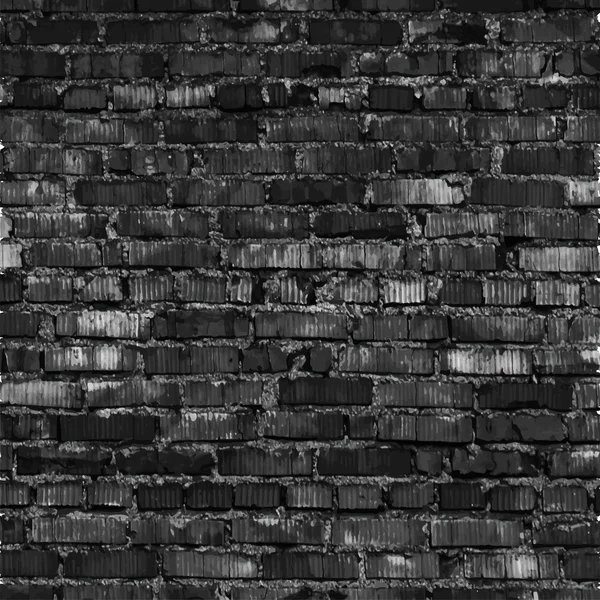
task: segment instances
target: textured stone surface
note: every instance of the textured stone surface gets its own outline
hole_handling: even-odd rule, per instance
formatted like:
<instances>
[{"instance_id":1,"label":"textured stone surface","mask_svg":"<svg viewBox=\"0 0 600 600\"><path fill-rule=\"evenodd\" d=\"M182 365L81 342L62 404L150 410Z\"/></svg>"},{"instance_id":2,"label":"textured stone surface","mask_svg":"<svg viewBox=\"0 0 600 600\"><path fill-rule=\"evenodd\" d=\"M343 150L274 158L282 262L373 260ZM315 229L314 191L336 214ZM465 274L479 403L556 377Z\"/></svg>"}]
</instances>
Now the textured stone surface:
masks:
<instances>
[{"instance_id":1,"label":"textured stone surface","mask_svg":"<svg viewBox=\"0 0 600 600\"><path fill-rule=\"evenodd\" d=\"M600 563L600 315L598 220L600 182L599 0L132 0L0 0L0 599L17 600L597 600Z\"/></svg>"}]
</instances>

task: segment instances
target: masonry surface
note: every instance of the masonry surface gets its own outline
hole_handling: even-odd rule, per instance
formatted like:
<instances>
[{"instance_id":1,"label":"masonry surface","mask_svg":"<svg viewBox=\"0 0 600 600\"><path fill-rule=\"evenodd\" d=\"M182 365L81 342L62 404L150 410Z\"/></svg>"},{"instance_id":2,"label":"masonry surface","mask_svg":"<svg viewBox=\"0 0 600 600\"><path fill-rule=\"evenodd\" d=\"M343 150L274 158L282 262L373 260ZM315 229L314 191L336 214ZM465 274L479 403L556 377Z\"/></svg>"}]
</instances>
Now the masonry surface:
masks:
<instances>
[{"instance_id":1,"label":"masonry surface","mask_svg":"<svg viewBox=\"0 0 600 600\"><path fill-rule=\"evenodd\" d=\"M600 302L597 163L593 155L600 141L599 0L0 0L0 269L0 398L0 599L29 600L594 600L600 599Z\"/></svg>"}]
</instances>

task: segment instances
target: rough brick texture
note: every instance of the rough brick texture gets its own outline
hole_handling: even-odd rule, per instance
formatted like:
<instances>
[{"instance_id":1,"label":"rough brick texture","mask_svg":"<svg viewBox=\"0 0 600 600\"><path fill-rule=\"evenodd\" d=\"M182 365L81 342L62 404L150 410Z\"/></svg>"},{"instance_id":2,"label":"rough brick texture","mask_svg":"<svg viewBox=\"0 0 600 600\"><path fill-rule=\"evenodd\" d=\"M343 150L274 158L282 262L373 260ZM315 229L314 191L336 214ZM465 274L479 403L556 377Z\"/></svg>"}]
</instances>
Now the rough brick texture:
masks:
<instances>
[{"instance_id":1,"label":"rough brick texture","mask_svg":"<svg viewBox=\"0 0 600 600\"><path fill-rule=\"evenodd\" d=\"M598 219L600 183L599 0L0 0L0 599L29 600L597 600L600 596L600 266Z\"/></svg>"}]
</instances>

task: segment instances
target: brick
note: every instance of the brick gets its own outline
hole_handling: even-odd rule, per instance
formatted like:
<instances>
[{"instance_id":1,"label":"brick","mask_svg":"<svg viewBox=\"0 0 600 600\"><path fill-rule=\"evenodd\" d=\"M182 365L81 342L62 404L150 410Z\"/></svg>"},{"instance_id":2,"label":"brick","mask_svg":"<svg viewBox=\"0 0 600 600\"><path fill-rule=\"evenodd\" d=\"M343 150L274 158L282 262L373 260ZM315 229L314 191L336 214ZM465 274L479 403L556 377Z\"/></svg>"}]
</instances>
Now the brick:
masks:
<instances>
[{"instance_id":1,"label":"brick","mask_svg":"<svg viewBox=\"0 0 600 600\"><path fill-rule=\"evenodd\" d=\"M378 579L382 578L399 579L434 579L439 576L440 570L439 556L434 553L418 553L407 556L402 554L368 554L366 564L366 574L368 579Z\"/></svg>"},{"instance_id":2,"label":"brick","mask_svg":"<svg viewBox=\"0 0 600 600\"><path fill-rule=\"evenodd\" d=\"M254 53L247 53L235 51L198 52L173 50L169 53L168 64L168 70L171 75L191 76L193 77L211 75L235 75L250 76L259 74L258 54Z\"/></svg>"},{"instance_id":3,"label":"brick","mask_svg":"<svg viewBox=\"0 0 600 600\"><path fill-rule=\"evenodd\" d=\"M28 505L30 501L30 489L29 485L21 482L7 481L0 481L0 506L5 507L15 507Z\"/></svg>"},{"instance_id":4,"label":"brick","mask_svg":"<svg viewBox=\"0 0 600 600\"><path fill-rule=\"evenodd\" d=\"M27 214L17 215L13 222L13 229L16 237L24 238L33 237L42 238L65 237L94 237L101 238L105 237L106 218L96 218L83 214L59 215L50 215L25 213Z\"/></svg>"},{"instance_id":5,"label":"brick","mask_svg":"<svg viewBox=\"0 0 600 600\"><path fill-rule=\"evenodd\" d=\"M261 393L262 389L262 383L253 381L221 381L214 384L202 382L196 382L188 383L184 389L184 403L188 406L226 406L238 404L251 405L249 406L260 404Z\"/></svg>"},{"instance_id":6,"label":"brick","mask_svg":"<svg viewBox=\"0 0 600 600\"><path fill-rule=\"evenodd\" d=\"M583 551L584 552L571 553L565 557L564 570L565 577L572 580L578 581L591 580L589 579L595 580L597 577L595 569L598 562L598 555L596 554Z\"/></svg>"},{"instance_id":7,"label":"brick","mask_svg":"<svg viewBox=\"0 0 600 600\"><path fill-rule=\"evenodd\" d=\"M490 163L490 150L484 148L475 150L432 148L423 149L407 148L399 148L396 155L397 171L421 172L428 173L439 172L472 171L488 170ZM454 215L446 214L445 217L453 217Z\"/></svg>"},{"instance_id":8,"label":"brick","mask_svg":"<svg viewBox=\"0 0 600 600\"><path fill-rule=\"evenodd\" d=\"M485 494L481 484L473 482L456 482L452 483L445 483L440 485L440 507L444 510L475 510L485 508Z\"/></svg>"},{"instance_id":9,"label":"brick","mask_svg":"<svg viewBox=\"0 0 600 600\"><path fill-rule=\"evenodd\" d=\"M590 41L592 34L592 23L589 18L577 16L569 16L565 18L548 18L543 21L506 19L501 22L501 36L504 42L534 43L553 43L583 41Z\"/></svg>"},{"instance_id":10,"label":"brick","mask_svg":"<svg viewBox=\"0 0 600 600\"><path fill-rule=\"evenodd\" d=\"M253 423L250 415L240 414L213 413L209 414L197 413L186 413L179 416L160 417L160 430L162 439L172 441L222 441L254 438Z\"/></svg>"},{"instance_id":11,"label":"brick","mask_svg":"<svg viewBox=\"0 0 600 600\"><path fill-rule=\"evenodd\" d=\"M433 75L440 75L452 73L453 57L453 52L445 50L432 50L434 51L406 52L393 52L385 59L385 70L387 74L394 74L410 76Z\"/></svg>"},{"instance_id":12,"label":"brick","mask_svg":"<svg viewBox=\"0 0 600 600\"><path fill-rule=\"evenodd\" d=\"M55 205L64 202L65 196L65 188L64 183L48 181L4 181L0 183L0 195L3 205L28 206Z\"/></svg>"},{"instance_id":13,"label":"brick","mask_svg":"<svg viewBox=\"0 0 600 600\"><path fill-rule=\"evenodd\" d=\"M574 207L581 206L596 206L600 205L600 197L598 194L598 187L597 182L579 181L570 181L567 185L567 199L569 204Z\"/></svg>"},{"instance_id":14,"label":"brick","mask_svg":"<svg viewBox=\"0 0 600 600\"><path fill-rule=\"evenodd\" d=\"M421 20L417 19L409 20L408 24L409 40L413 43L433 43L478 44L485 43L486 27L483 22L471 18L467 18L460 24L439 19Z\"/></svg>"},{"instance_id":15,"label":"brick","mask_svg":"<svg viewBox=\"0 0 600 600\"><path fill-rule=\"evenodd\" d=\"M383 12L394 10L405 11L425 11L434 9L434 3L430 0L401 0L397 1L387 0L348 0L347 8L354 11Z\"/></svg>"},{"instance_id":16,"label":"brick","mask_svg":"<svg viewBox=\"0 0 600 600\"><path fill-rule=\"evenodd\" d=\"M98 346L58 348L49 348L45 350L45 367L47 372L74 371L125 372L134 370L138 354L132 349L106 345Z\"/></svg>"},{"instance_id":17,"label":"brick","mask_svg":"<svg viewBox=\"0 0 600 600\"><path fill-rule=\"evenodd\" d=\"M359 142L359 121L355 118L328 116L314 116L312 117L293 117L285 119L270 119L266 121L266 138L268 142L293 142L326 141Z\"/></svg>"},{"instance_id":18,"label":"brick","mask_svg":"<svg viewBox=\"0 0 600 600\"><path fill-rule=\"evenodd\" d=\"M316 579L337 580L358 579L358 559L355 554L343 553L338 554L332 553L325 554L304 552L301 554L289 552L285 553L266 554L262 560L265 579Z\"/></svg>"},{"instance_id":19,"label":"brick","mask_svg":"<svg viewBox=\"0 0 600 600\"><path fill-rule=\"evenodd\" d=\"M355 20L321 20L309 22L309 44L343 44L395 45L400 43L402 39L402 31L399 24L387 21L371 23Z\"/></svg>"},{"instance_id":20,"label":"brick","mask_svg":"<svg viewBox=\"0 0 600 600\"><path fill-rule=\"evenodd\" d=\"M421 416L417 418L417 424L416 437L418 441L429 442L433 442L442 441L446 443L460 443L471 442L473 435L473 429L472 420L468 417Z\"/></svg>"},{"instance_id":21,"label":"brick","mask_svg":"<svg viewBox=\"0 0 600 600\"><path fill-rule=\"evenodd\" d=\"M528 343L541 343L545 333L545 323L543 318L507 317L459 317L451 319L452 339L461 342L494 342L498 341Z\"/></svg>"},{"instance_id":22,"label":"brick","mask_svg":"<svg viewBox=\"0 0 600 600\"><path fill-rule=\"evenodd\" d=\"M431 374L433 370L433 353L428 350L381 347L374 348L362 347L351 347L341 351L339 358L339 370L346 372L369 373L396 373Z\"/></svg>"},{"instance_id":23,"label":"brick","mask_svg":"<svg viewBox=\"0 0 600 600\"><path fill-rule=\"evenodd\" d=\"M287 502L288 506L299 509L320 508L331 508L333 505L333 490L328 486L321 484L298 484L288 486L286 491L287 497Z\"/></svg>"},{"instance_id":24,"label":"brick","mask_svg":"<svg viewBox=\"0 0 600 600\"><path fill-rule=\"evenodd\" d=\"M480 281L466 280L446 280L443 285L440 291L440 299L441 303L451 305L468 305L475 304L479 305L484 301L482 285Z\"/></svg>"},{"instance_id":25,"label":"brick","mask_svg":"<svg viewBox=\"0 0 600 600\"><path fill-rule=\"evenodd\" d=\"M217 247L190 241L180 242L171 241L161 242L147 242L138 241L129 243L129 266L154 267L217 267L219 252Z\"/></svg>"},{"instance_id":26,"label":"brick","mask_svg":"<svg viewBox=\"0 0 600 600\"><path fill-rule=\"evenodd\" d=\"M426 89L423 98L423 107L427 110L435 110L466 109L467 103L467 91L458 87L433 87Z\"/></svg>"},{"instance_id":27,"label":"brick","mask_svg":"<svg viewBox=\"0 0 600 600\"><path fill-rule=\"evenodd\" d=\"M85 313L67 312L59 314L56 321L56 333L60 336L104 338L148 339L150 335L150 320L141 314L112 311L86 311Z\"/></svg>"},{"instance_id":28,"label":"brick","mask_svg":"<svg viewBox=\"0 0 600 600\"><path fill-rule=\"evenodd\" d=\"M196 520L157 516L152 517L132 520L130 527L131 535L134 544L167 544L190 545L196 543L218 546L224 543L224 525L223 521Z\"/></svg>"},{"instance_id":29,"label":"brick","mask_svg":"<svg viewBox=\"0 0 600 600\"><path fill-rule=\"evenodd\" d=\"M488 88L478 89L474 91L473 100L473 106L478 109L492 111L498 111L515 109L517 100L517 96L516 91L507 86L498 86L495 88ZM523 92L523 101L526 106L531 107L530 105L537 97L532 98L531 90L536 88L525 88ZM547 88L537 88L543 92Z\"/></svg>"},{"instance_id":30,"label":"brick","mask_svg":"<svg viewBox=\"0 0 600 600\"><path fill-rule=\"evenodd\" d=\"M535 284L535 303L539 306L579 306L581 295L581 288L579 285L561 281L537 281Z\"/></svg>"},{"instance_id":31,"label":"brick","mask_svg":"<svg viewBox=\"0 0 600 600\"><path fill-rule=\"evenodd\" d=\"M298 405L303 404L325 405L354 404L366 405L371 403L372 385L368 379L335 379L331 378L323 379L300 378L295 380L281 379L279 383L279 391L280 401L284 404Z\"/></svg>"},{"instance_id":32,"label":"brick","mask_svg":"<svg viewBox=\"0 0 600 600\"><path fill-rule=\"evenodd\" d=\"M594 272L598 270L598 254L595 248L553 247L555 248L524 248L519 251L519 267L524 270L529 271L568 272Z\"/></svg>"},{"instance_id":33,"label":"brick","mask_svg":"<svg viewBox=\"0 0 600 600\"><path fill-rule=\"evenodd\" d=\"M0 63L0 73L2 76L63 78L66 74L66 69L65 56L43 50L19 49L8 49L4 50L2 60Z\"/></svg>"},{"instance_id":34,"label":"brick","mask_svg":"<svg viewBox=\"0 0 600 600\"><path fill-rule=\"evenodd\" d=\"M58 92L53 87L40 84L33 84L26 82L21 83L17 83L13 89L14 96L13 103L16 108L53 108L57 109L59 106L59 101Z\"/></svg>"},{"instance_id":35,"label":"brick","mask_svg":"<svg viewBox=\"0 0 600 600\"><path fill-rule=\"evenodd\" d=\"M422 382L379 383L378 388L379 398L384 405L399 407L441 407L451 408L468 407L472 405L472 389L470 384L460 384L441 382Z\"/></svg>"},{"instance_id":36,"label":"brick","mask_svg":"<svg viewBox=\"0 0 600 600\"><path fill-rule=\"evenodd\" d=\"M292 338L346 339L347 335L345 318L340 315L321 313L312 315L304 313L260 313L255 316L255 335L259 338L273 338L277 337Z\"/></svg>"},{"instance_id":37,"label":"brick","mask_svg":"<svg viewBox=\"0 0 600 600\"><path fill-rule=\"evenodd\" d=\"M525 141L552 141L557 139L557 134L556 120L552 117L522 116L514 117L494 116L484 117L474 116L467 118L464 124L465 135L466 139L480 140L482 138L495 141L508 141L512 142Z\"/></svg>"},{"instance_id":38,"label":"brick","mask_svg":"<svg viewBox=\"0 0 600 600\"><path fill-rule=\"evenodd\" d=\"M14 382L4 382L0 385L1 403L24 406L56 408L65 408L76 409L80 408L82 403L80 389L76 384L48 381L36 381Z\"/></svg>"},{"instance_id":39,"label":"brick","mask_svg":"<svg viewBox=\"0 0 600 600\"><path fill-rule=\"evenodd\" d=\"M185 119L175 119L165 121L165 142L171 144L188 144L231 141L248 142L257 142L257 123L254 119L244 118L242 119L227 119L200 121ZM241 153L241 158L249 153Z\"/></svg>"},{"instance_id":40,"label":"brick","mask_svg":"<svg viewBox=\"0 0 600 600\"><path fill-rule=\"evenodd\" d=\"M407 87L389 86L371 86L369 92L369 108L376 110L410 111L413 109L414 95L412 88Z\"/></svg>"},{"instance_id":41,"label":"brick","mask_svg":"<svg viewBox=\"0 0 600 600\"><path fill-rule=\"evenodd\" d=\"M391 206L400 205L417 206L440 205L455 205L463 203L463 197L460 191L452 188L445 180L437 179L429 179L427 180L411 180L379 181L374 183L373 204L380 206Z\"/></svg>"},{"instance_id":42,"label":"brick","mask_svg":"<svg viewBox=\"0 0 600 600\"><path fill-rule=\"evenodd\" d=\"M490 490L490 505L492 511L509 512L526 512L531 511L535 508L537 499L535 490L532 486L502 485L498 485Z\"/></svg>"},{"instance_id":43,"label":"brick","mask_svg":"<svg viewBox=\"0 0 600 600\"><path fill-rule=\"evenodd\" d=\"M199 553L191 551L169 551L164 554L163 572L167 578L176 577L180 578L193 577L201 577L222 579L237 578L251 578L256 577L258 570L255 560L244 555L232 554Z\"/></svg>"},{"instance_id":44,"label":"brick","mask_svg":"<svg viewBox=\"0 0 600 600\"><path fill-rule=\"evenodd\" d=\"M469 577L488 579L515 579L519 580L536 579L550 579L555 578L559 568L558 556L550 554L541 554L533 555L521 554L506 556L499 555L477 554L468 557L465 567Z\"/></svg>"},{"instance_id":45,"label":"brick","mask_svg":"<svg viewBox=\"0 0 600 600\"><path fill-rule=\"evenodd\" d=\"M119 577L128 578L143 578L156 576L157 572L155 552L143 550L122 550L110 552L94 551L82 553L71 553L66 556L64 564L65 576L70 577L79 577L83 575L92 578Z\"/></svg>"},{"instance_id":46,"label":"brick","mask_svg":"<svg viewBox=\"0 0 600 600\"><path fill-rule=\"evenodd\" d=\"M600 122L592 116L585 115L580 119L575 119L572 117L567 118L567 128L564 134L564 138L566 142L592 142L597 141L600 137Z\"/></svg>"},{"instance_id":47,"label":"brick","mask_svg":"<svg viewBox=\"0 0 600 600\"><path fill-rule=\"evenodd\" d=\"M587 510L589 503L587 490L581 486L557 486L547 488L543 490L543 512L554 513L583 512Z\"/></svg>"},{"instance_id":48,"label":"brick","mask_svg":"<svg viewBox=\"0 0 600 600\"><path fill-rule=\"evenodd\" d=\"M566 175L593 175L593 156L591 151L578 148L567 148L561 149L548 147L536 148L526 148L514 147L502 156L502 170L506 173L524 175L543 173Z\"/></svg>"},{"instance_id":49,"label":"brick","mask_svg":"<svg viewBox=\"0 0 600 600\"><path fill-rule=\"evenodd\" d=\"M281 503L281 486L277 483L263 483L259 484L249 483L247 484L240 484L235 487L234 505L237 507L252 508L259 508L278 507Z\"/></svg>"},{"instance_id":50,"label":"brick","mask_svg":"<svg viewBox=\"0 0 600 600\"><path fill-rule=\"evenodd\" d=\"M495 350L489 349L472 351L466 350L453 349L443 351L441 357L441 371L457 374L476 374L483 375L487 374L506 375L531 375L533 367L531 352L526 350Z\"/></svg>"},{"instance_id":51,"label":"brick","mask_svg":"<svg viewBox=\"0 0 600 600\"><path fill-rule=\"evenodd\" d=\"M37 504L44 506L56 506L63 507L67 506L76 507L81 506L83 499L83 487L81 483L63 482L62 483L38 485L36 492L37 494Z\"/></svg>"},{"instance_id":52,"label":"brick","mask_svg":"<svg viewBox=\"0 0 600 600\"><path fill-rule=\"evenodd\" d=\"M113 518L109 517L85 518L60 517L56 519L49 517L37 517L32 520L32 527L33 541L37 543L98 544L125 544L127 523L124 519Z\"/></svg>"},{"instance_id":53,"label":"brick","mask_svg":"<svg viewBox=\"0 0 600 600\"><path fill-rule=\"evenodd\" d=\"M388 141L455 142L459 142L459 133L458 120L454 117L428 116L424 117L412 116L384 116L380 117L370 116L366 120L367 132L367 139L378 141Z\"/></svg>"},{"instance_id":54,"label":"brick","mask_svg":"<svg viewBox=\"0 0 600 600\"><path fill-rule=\"evenodd\" d=\"M469 247L458 245L433 246L426 249L426 271L488 271L495 270L498 266L498 254L495 246L490 244Z\"/></svg>"},{"instance_id":55,"label":"brick","mask_svg":"<svg viewBox=\"0 0 600 600\"><path fill-rule=\"evenodd\" d=\"M238 372L239 352L236 348L222 346L218 347L194 347L190 348L164 347L147 348L144 352L146 368L146 373L151 374L171 373L180 374L219 372L228 373Z\"/></svg>"},{"instance_id":56,"label":"brick","mask_svg":"<svg viewBox=\"0 0 600 600\"><path fill-rule=\"evenodd\" d=\"M270 190L269 200L271 204L286 205L313 204L357 204L363 202L364 188L360 183L352 181L339 182L335 181L315 181L302 179L298 181L292 180L273 180Z\"/></svg>"},{"instance_id":57,"label":"brick","mask_svg":"<svg viewBox=\"0 0 600 600\"><path fill-rule=\"evenodd\" d=\"M146 585L127 585L113 584L109 593L128 600L150 600L152 592L151 587ZM64 586L64 600L82 600L85 596L90 594L94 597L105 592L105 585L93 585L73 586Z\"/></svg>"},{"instance_id":58,"label":"brick","mask_svg":"<svg viewBox=\"0 0 600 600\"><path fill-rule=\"evenodd\" d=\"M396 508L422 508L434 502L434 485L431 483L422 484L404 483L395 483L390 486L389 493L389 502L391 507Z\"/></svg>"},{"instance_id":59,"label":"brick","mask_svg":"<svg viewBox=\"0 0 600 600\"><path fill-rule=\"evenodd\" d=\"M497 214L489 213L481 213L453 214L446 213L442 214L428 214L424 234L428 238L470 236L475 235L479 236L496 235L500 233L500 221Z\"/></svg>"},{"instance_id":60,"label":"brick","mask_svg":"<svg viewBox=\"0 0 600 600\"><path fill-rule=\"evenodd\" d=\"M484 76L514 78L539 78L545 72L548 56L544 51L533 48L509 49L504 50L486 49L478 49L460 50L457 54L457 69L460 77L480 77Z\"/></svg>"},{"instance_id":61,"label":"brick","mask_svg":"<svg viewBox=\"0 0 600 600\"><path fill-rule=\"evenodd\" d=\"M186 489L186 507L194 509L200 509L207 508L219 510L225 510L231 508L233 504L233 491L231 486L227 484L218 484L207 482L200 482L193 484Z\"/></svg>"},{"instance_id":62,"label":"brick","mask_svg":"<svg viewBox=\"0 0 600 600\"><path fill-rule=\"evenodd\" d=\"M337 487L338 505L339 510L366 511L373 511L383 508L382 489L376 485L345 485ZM351 522L347 520L337 522L338 537L342 540L344 539L344 531L349 529L355 525L356 521ZM357 528L365 529L364 524L359 523Z\"/></svg>"},{"instance_id":63,"label":"brick","mask_svg":"<svg viewBox=\"0 0 600 600\"><path fill-rule=\"evenodd\" d=\"M465 518L451 520L434 520L431 525L432 546L467 546L471 547L484 546L513 547L520 545L524 534L523 524L516 521L486 520L481 521Z\"/></svg>"},{"instance_id":64,"label":"brick","mask_svg":"<svg viewBox=\"0 0 600 600\"><path fill-rule=\"evenodd\" d=\"M102 301L107 302L117 302L123 300L122 282L118 277L112 276L95 276L85 283L78 281L82 288L79 295L81 301L86 302Z\"/></svg>"},{"instance_id":65,"label":"brick","mask_svg":"<svg viewBox=\"0 0 600 600\"><path fill-rule=\"evenodd\" d=\"M219 0L177 0L174 2L167 2L160 0L140 0L137 4L137 9L141 12L162 12L177 11L210 12L223 9L225 5Z\"/></svg>"},{"instance_id":66,"label":"brick","mask_svg":"<svg viewBox=\"0 0 600 600\"><path fill-rule=\"evenodd\" d=\"M565 439L565 429L560 417L547 415L534 416L516 416L511 418L504 415L477 417L477 430L476 437L482 442L507 442L511 441L520 442L557 442Z\"/></svg>"},{"instance_id":67,"label":"brick","mask_svg":"<svg viewBox=\"0 0 600 600\"><path fill-rule=\"evenodd\" d=\"M315 52L305 51L301 52L295 51L285 51L281 53L267 52L266 57L266 72L268 77L287 77L291 78L308 77L319 77L336 78L352 76L349 53L341 51L331 51Z\"/></svg>"},{"instance_id":68,"label":"brick","mask_svg":"<svg viewBox=\"0 0 600 600\"><path fill-rule=\"evenodd\" d=\"M18 474L33 475L45 472L63 474L73 474L100 475L111 460L112 454L105 450L71 450L56 448L31 448L21 447L17 450L18 466Z\"/></svg>"},{"instance_id":69,"label":"brick","mask_svg":"<svg viewBox=\"0 0 600 600\"><path fill-rule=\"evenodd\" d=\"M525 213L512 213L506 218L504 229L505 236L521 238L573 239L587 240L598 239L598 222L596 218L590 215L579 216L568 213L558 213L551 219L548 215ZM556 220L557 215L561 220Z\"/></svg>"},{"instance_id":70,"label":"brick","mask_svg":"<svg viewBox=\"0 0 600 600\"><path fill-rule=\"evenodd\" d=\"M263 422L264 426L264 436L268 438L297 439L343 439L344 431L343 415L332 413L311 413L307 412L299 413L282 413L271 411L265 414Z\"/></svg>"},{"instance_id":71,"label":"brick","mask_svg":"<svg viewBox=\"0 0 600 600\"><path fill-rule=\"evenodd\" d=\"M332 545L337 546L351 547L374 546L388 547L393 546L403 546L407 547L424 545L427 539L426 526L425 522L417 520L379 519L366 517L362 518L338 519L332 522Z\"/></svg>"},{"instance_id":72,"label":"brick","mask_svg":"<svg viewBox=\"0 0 600 600\"><path fill-rule=\"evenodd\" d=\"M124 440L129 440L137 442L151 442L154 438L154 417L138 416L129 414L113 415L106 417L93 415L60 416L61 441L92 440L105 440L109 441Z\"/></svg>"},{"instance_id":73,"label":"brick","mask_svg":"<svg viewBox=\"0 0 600 600\"><path fill-rule=\"evenodd\" d=\"M66 20L57 21L45 20L37 20L36 25L15 21L10 24L8 33L10 41L15 44L30 44L39 45L62 44L88 44L98 42L99 31L97 23L88 21Z\"/></svg>"},{"instance_id":74,"label":"brick","mask_svg":"<svg viewBox=\"0 0 600 600\"><path fill-rule=\"evenodd\" d=\"M308 521L292 519L260 518L256 519L232 519L232 541L240 543L277 544L316 544L323 543L325 539L325 533L324 524L316 521Z\"/></svg>"},{"instance_id":75,"label":"brick","mask_svg":"<svg viewBox=\"0 0 600 600\"><path fill-rule=\"evenodd\" d=\"M386 148L354 148L326 146L306 149L303 152L301 173L328 173L332 174L384 172L391 170L392 158L390 150ZM290 161L290 165L286 170L293 170Z\"/></svg>"},{"instance_id":76,"label":"brick","mask_svg":"<svg viewBox=\"0 0 600 600\"><path fill-rule=\"evenodd\" d=\"M133 501L133 493L132 486L127 484L109 481L97 481L87 488L88 497L88 503L91 507L116 508L131 508Z\"/></svg>"},{"instance_id":77,"label":"brick","mask_svg":"<svg viewBox=\"0 0 600 600\"><path fill-rule=\"evenodd\" d=\"M231 311L220 312L212 311L169 311L163 316L155 317L153 321L153 334L156 339L167 338L174 338L183 339L209 337L242 337L248 335L248 319Z\"/></svg>"},{"instance_id":78,"label":"brick","mask_svg":"<svg viewBox=\"0 0 600 600\"><path fill-rule=\"evenodd\" d=\"M556 182L529 181L520 182L496 179L477 179L472 183L470 202L474 204L541 207L560 208L564 203L564 193L563 186Z\"/></svg>"},{"instance_id":79,"label":"brick","mask_svg":"<svg viewBox=\"0 0 600 600\"><path fill-rule=\"evenodd\" d=\"M479 404L482 409L510 410L531 408L536 409L547 409L555 411L570 411L573 401L573 390L571 386L564 384L557 384L500 383L484 385L478 390Z\"/></svg>"},{"instance_id":80,"label":"brick","mask_svg":"<svg viewBox=\"0 0 600 600\"><path fill-rule=\"evenodd\" d=\"M312 472L311 457L311 451L301 450L277 449L269 452L258 448L227 448L218 450L218 470L221 475L253 475L270 477L277 476L295 476L308 475Z\"/></svg>"},{"instance_id":81,"label":"brick","mask_svg":"<svg viewBox=\"0 0 600 600\"><path fill-rule=\"evenodd\" d=\"M139 51L139 52L118 51L107 54L96 52L88 52L84 54L73 53L72 74L74 79L136 78L145 77L162 78L164 74L164 61L162 53L158 52Z\"/></svg>"},{"instance_id":82,"label":"brick","mask_svg":"<svg viewBox=\"0 0 600 600\"><path fill-rule=\"evenodd\" d=\"M277 212L273 211L265 214L259 214L248 211L237 211L233 213L222 214L220 220L224 236L231 239L240 238L278 238L291 237L297 239L302 239L308 237L308 217L304 215L291 215L285 212Z\"/></svg>"},{"instance_id":83,"label":"brick","mask_svg":"<svg viewBox=\"0 0 600 600\"><path fill-rule=\"evenodd\" d=\"M369 447L358 449L329 448L321 450L317 461L317 470L320 475L347 475L352 476L369 475L373 476L382 475L393 477L401 477L410 473L411 469L410 458L410 451L383 447Z\"/></svg>"},{"instance_id":84,"label":"brick","mask_svg":"<svg viewBox=\"0 0 600 600\"><path fill-rule=\"evenodd\" d=\"M355 340L391 340L408 339L409 335L408 328L408 318L405 316L388 316L366 315L357 322L352 335Z\"/></svg>"},{"instance_id":85,"label":"brick","mask_svg":"<svg viewBox=\"0 0 600 600\"><path fill-rule=\"evenodd\" d=\"M54 551L24 550L3 550L0 560L0 564L3 574L7 577L53 577L57 576L59 562L58 553Z\"/></svg>"}]
</instances>

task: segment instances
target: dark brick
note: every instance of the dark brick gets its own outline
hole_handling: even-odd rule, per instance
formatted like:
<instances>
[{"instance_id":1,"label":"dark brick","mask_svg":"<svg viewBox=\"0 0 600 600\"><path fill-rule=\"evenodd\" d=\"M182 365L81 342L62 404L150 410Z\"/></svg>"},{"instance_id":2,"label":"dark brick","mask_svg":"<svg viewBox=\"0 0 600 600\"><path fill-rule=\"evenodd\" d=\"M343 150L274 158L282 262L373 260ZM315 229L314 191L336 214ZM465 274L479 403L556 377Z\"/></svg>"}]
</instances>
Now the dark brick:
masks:
<instances>
[{"instance_id":1,"label":"dark brick","mask_svg":"<svg viewBox=\"0 0 600 600\"><path fill-rule=\"evenodd\" d=\"M144 550L114 551L108 552L96 551L81 553L69 553L64 560L64 571L66 577L111 578L121 578L140 579L157 576L156 556L154 552Z\"/></svg>"},{"instance_id":2,"label":"dark brick","mask_svg":"<svg viewBox=\"0 0 600 600\"><path fill-rule=\"evenodd\" d=\"M303 378L292 381L282 378L279 383L279 391L281 402L285 404L297 405L304 404L327 405L354 404L367 405L371 403L372 389L372 383L367 379L350 380L346 379L322 379Z\"/></svg>"},{"instance_id":3,"label":"dark brick","mask_svg":"<svg viewBox=\"0 0 600 600\"><path fill-rule=\"evenodd\" d=\"M202 509L223 510L227 510L233 507L233 487L228 484L219 484L206 481L203 481L193 484L186 489L186 507L196 510Z\"/></svg>"},{"instance_id":4,"label":"dark brick","mask_svg":"<svg viewBox=\"0 0 600 600\"><path fill-rule=\"evenodd\" d=\"M137 505L140 510L154 510L177 509L181 507L183 503L183 488L181 484L164 484L159 486L140 485L137 490Z\"/></svg>"},{"instance_id":5,"label":"dark brick","mask_svg":"<svg viewBox=\"0 0 600 600\"><path fill-rule=\"evenodd\" d=\"M336 448L322 449L318 457L317 470L320 475L348 475L357 476L370 474L382 476L401 477L411 473L411 455L408 450L380 447L367 447L359 449L348 449Z\"/></svg>"}]
</instances>

